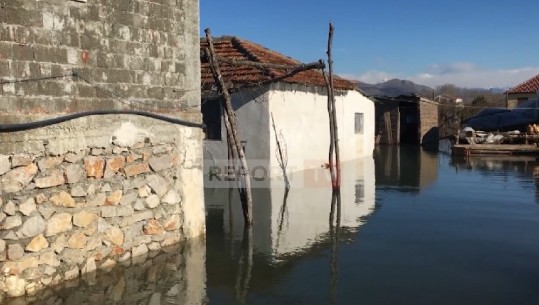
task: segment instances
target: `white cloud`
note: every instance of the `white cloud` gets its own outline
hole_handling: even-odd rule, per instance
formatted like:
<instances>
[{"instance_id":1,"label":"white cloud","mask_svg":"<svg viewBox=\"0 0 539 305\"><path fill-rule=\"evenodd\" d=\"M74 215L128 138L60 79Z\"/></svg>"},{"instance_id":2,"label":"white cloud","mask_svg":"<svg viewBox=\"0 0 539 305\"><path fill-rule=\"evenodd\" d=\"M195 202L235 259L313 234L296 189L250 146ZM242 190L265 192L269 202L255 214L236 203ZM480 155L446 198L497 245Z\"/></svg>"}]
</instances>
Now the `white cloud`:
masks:
<instances>
[{"instance_id":1,"label":"white cloud","mask_svg":"<svg viewBox=\"0 0 539 305\"><path fill-rule=\"evenodd\" d=\"M375 83L383 82L387 80L395 78L399 78L400 77L396 74L381 71L377 71L375 70L373 71L369 71L365 73L357 75L355 74L339 74L339 76L349 79L362 81L363 82L374 84Z\"/></svg>"},{"instance_id":2,"label":"white cloud","mask_svg":"<svg viewBox=\"0 0 539 305\"><path fill-rule=\"evenodd\" d=\"M433 87L445 84L454 84L458 86L471 88L476 87L486 88L497 87L505 88L506 87L512 87L538 74L539 74L539 67L528 67L512 69L503 69L493 70L483 69L471 63L460 62L444 65L431 65L422 72L414 75L408 75L375 70L360 74L343 74L342 76L348 78L358 80L369 83L376 83L393 78L406 79L416 83Z\"/></svg>"}]
</instances>

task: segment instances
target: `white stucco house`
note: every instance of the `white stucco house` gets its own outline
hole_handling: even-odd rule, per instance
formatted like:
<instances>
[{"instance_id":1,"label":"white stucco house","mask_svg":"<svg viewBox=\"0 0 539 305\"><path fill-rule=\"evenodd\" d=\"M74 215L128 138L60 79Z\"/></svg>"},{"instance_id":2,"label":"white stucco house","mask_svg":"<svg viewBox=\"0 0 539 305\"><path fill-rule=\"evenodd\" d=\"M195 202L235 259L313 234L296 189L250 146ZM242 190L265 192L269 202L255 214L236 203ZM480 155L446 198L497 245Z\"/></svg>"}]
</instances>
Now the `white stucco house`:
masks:
<instances>
[{"instance_id":1,"label":"white stucco house","mask_svg":"<svg viewBox=\"0 0 539 305\"><path fill-rule=\"evenodd\" d=\"M305 71L290 77L282 78L288 71L280 69L232 65L221 62L220 67L224 79L232 88L232 101L239 127L239 134L246 152L255 185L264 176L277 176L281 175L278 141L283 149L288 173L323 167L328 162L329 134L329 125L326 88L322 74L316 70ZM375 111L373 102L356 89L356 83L337 77L334 81L341 158L343 162L371 156L374 148L374 123ZM202 75L202 110L204 122L207 126L204 146L205 172L211 171L209 167L220 169L227 165L227 157L226 132L222 118L222 111L213 78L203 51L207 45L202 38L201 43ZM234 37L221 37L213 40L217 56L238 60L290 65L299 65L298 61L249 41Z\"/></svg>"}]
</instances>

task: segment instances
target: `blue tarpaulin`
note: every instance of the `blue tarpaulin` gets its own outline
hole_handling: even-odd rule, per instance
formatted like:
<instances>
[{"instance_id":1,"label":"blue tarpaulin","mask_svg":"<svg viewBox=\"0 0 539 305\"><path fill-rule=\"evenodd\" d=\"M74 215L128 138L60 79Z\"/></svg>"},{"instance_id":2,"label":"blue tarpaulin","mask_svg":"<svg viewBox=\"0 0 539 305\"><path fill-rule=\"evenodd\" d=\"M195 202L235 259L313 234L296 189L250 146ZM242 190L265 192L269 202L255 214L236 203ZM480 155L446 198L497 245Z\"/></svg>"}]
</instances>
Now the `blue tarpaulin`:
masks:
<instances>
[{"instance_id":1,"label":"blue tarpaulin","mask_svg":"<svg viewBox=\"0 0 539 305\"><path fill-rule=\"evenodd\" d=\"M539 122L539 100L531 100L522 103L514 109L503 109L487 108L483 110L476 115L470 118L464 123L464 127L470 127L475 130L492 131L496 131L525 130L528 124L534 124Z\"/></svg>"}]
</instances>

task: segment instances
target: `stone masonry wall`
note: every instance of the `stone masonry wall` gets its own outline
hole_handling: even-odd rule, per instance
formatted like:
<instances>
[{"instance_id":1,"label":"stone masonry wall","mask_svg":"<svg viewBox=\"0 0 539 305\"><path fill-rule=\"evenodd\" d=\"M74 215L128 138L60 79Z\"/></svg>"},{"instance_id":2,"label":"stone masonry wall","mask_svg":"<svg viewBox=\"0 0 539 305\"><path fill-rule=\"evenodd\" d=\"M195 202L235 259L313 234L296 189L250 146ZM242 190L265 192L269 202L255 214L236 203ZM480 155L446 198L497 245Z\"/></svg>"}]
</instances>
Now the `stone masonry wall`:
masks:
<instances>
[{"instance_id":1,"label":"stone masonry wall","mask_svg":"<svg viewBox=\"0 0 539 305\"><path fill-rule=\"evenodd\" d=\"M438 145L439 135L439 129L438 114L439 108L437 103L431 102L425 102L420 99L418 108L419 114L419 143L422 145L433 145L437 149Z\"/></svg>"},{"instance_id":2,"label":"stone masonry wall","mask_svg":"<svg viewBox=\"0 0 539 305\"><path fill-rule=\"evenodd\" d=\"M80 273L92 272L97 268L105 268L115 264L179 242L183 239L182 225L183 215L178 177L176 172L180 159L176 146L172 143L161 142L155 143L148 138L129 147L112 144L104 147L90 147L84 150L51 156L44 153L0 155L0 220L1 226L0 259L3 263L1 273L5 277L1 288L11 296L18 296L52 284L78 277Z\"/></svg>"},{"instance_id":3,"label":"stone masonry wall","mask_svg":"<svg viewBox=\"0 0 539 305\"><path fill-rule=\"evenodd\" d=\"M150 305L167 304L207 304L207 299L205 293L206 284L205 263L205 240L195 239L185 243L165 248L159 252L151 250L137 260L127 260L112 266L108 266L86 274L82 276L45 289L37 294L27 294L25 298L7 299L0 299L0 303L7 305L28 305L32 304L49 305L66 305L93 304L97 305L108 304L146 304Z\"/></svg>"}]
</instances>

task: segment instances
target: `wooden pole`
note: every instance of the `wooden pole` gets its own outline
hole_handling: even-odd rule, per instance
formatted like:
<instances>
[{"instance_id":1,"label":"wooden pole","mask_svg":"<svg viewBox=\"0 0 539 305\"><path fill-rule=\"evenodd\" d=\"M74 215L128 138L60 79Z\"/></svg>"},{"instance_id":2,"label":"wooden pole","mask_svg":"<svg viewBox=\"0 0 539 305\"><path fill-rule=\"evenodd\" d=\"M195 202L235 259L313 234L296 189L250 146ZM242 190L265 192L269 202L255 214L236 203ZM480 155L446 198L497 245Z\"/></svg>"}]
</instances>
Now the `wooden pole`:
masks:
<instances>
[{"instance_id":1,"label":"wooden pole","mask_svg":"<svg viewBox=\"0 0 539 305\"><path fill-rule=\"evenodd\" d=\"M297 70L299 72L314 69L320 69L325 66L322 62L318 61L310 63L303 63L296 65L291 65L268 63L264 63L253 61L241 60L237 60L226 57L220 56L216 56L216 59L220 62L227 63L225 64L236 66L251 66L263 69L273 68L274 69L281 69L286 70L293 71Z\"/></svg>"},{"instance_id":2,"label":"wooden pole","mask_svg":"<svg viewBox=\"0 0 539 305\"><path fill-rule=\"evenodd\" d=\"M231 102L231 98L227 86L224 81L217 62L210 29L205 29L206 39L208 43L207 54L214 79L223 96L223 106L225 114L225 122L230 133L229 140L231 140L241 164L241 170L240 172L242 184L240 188L240 196L242 200L242 207L246 226L251 226L253 222L252 211L252 199L250 175L249 169L243 148L240 142L237 130L237 124Z\"/></svg>"},{"instance_id":3,"label":"wooden pole","mask_svg":"<svg viewBox=\"0 0 539 305\"><path fill-rule=\"evenodd\" d=\"M331 89L332 117L332 125L334 137L335 158L336 176L336 188L340 189L341 170L340 165L340 153L338 131L338 125L336 115L336 109L334 92L333 75L332 45L333 38L334 28L332 23L329 24L328 49L327 53L328 57L329 80Z\"/></svg>"},{"instance_id":4,"label":"wooden pole","mask_svg":"<svg viewBox=\"0 0 539 305\"><path fill-rule=\"evenodd\" d=\"M333 191L340 189L341 170L340 167L340 152L338 142L338 128L336 115L333 79L332 45L334 28L332 22L329 25L329 32L327 50L329 75L328 77L323 69L322 71L328 93L328 111L330 135L330 143L328 159Z\"/></svg>"}]
</instances>

